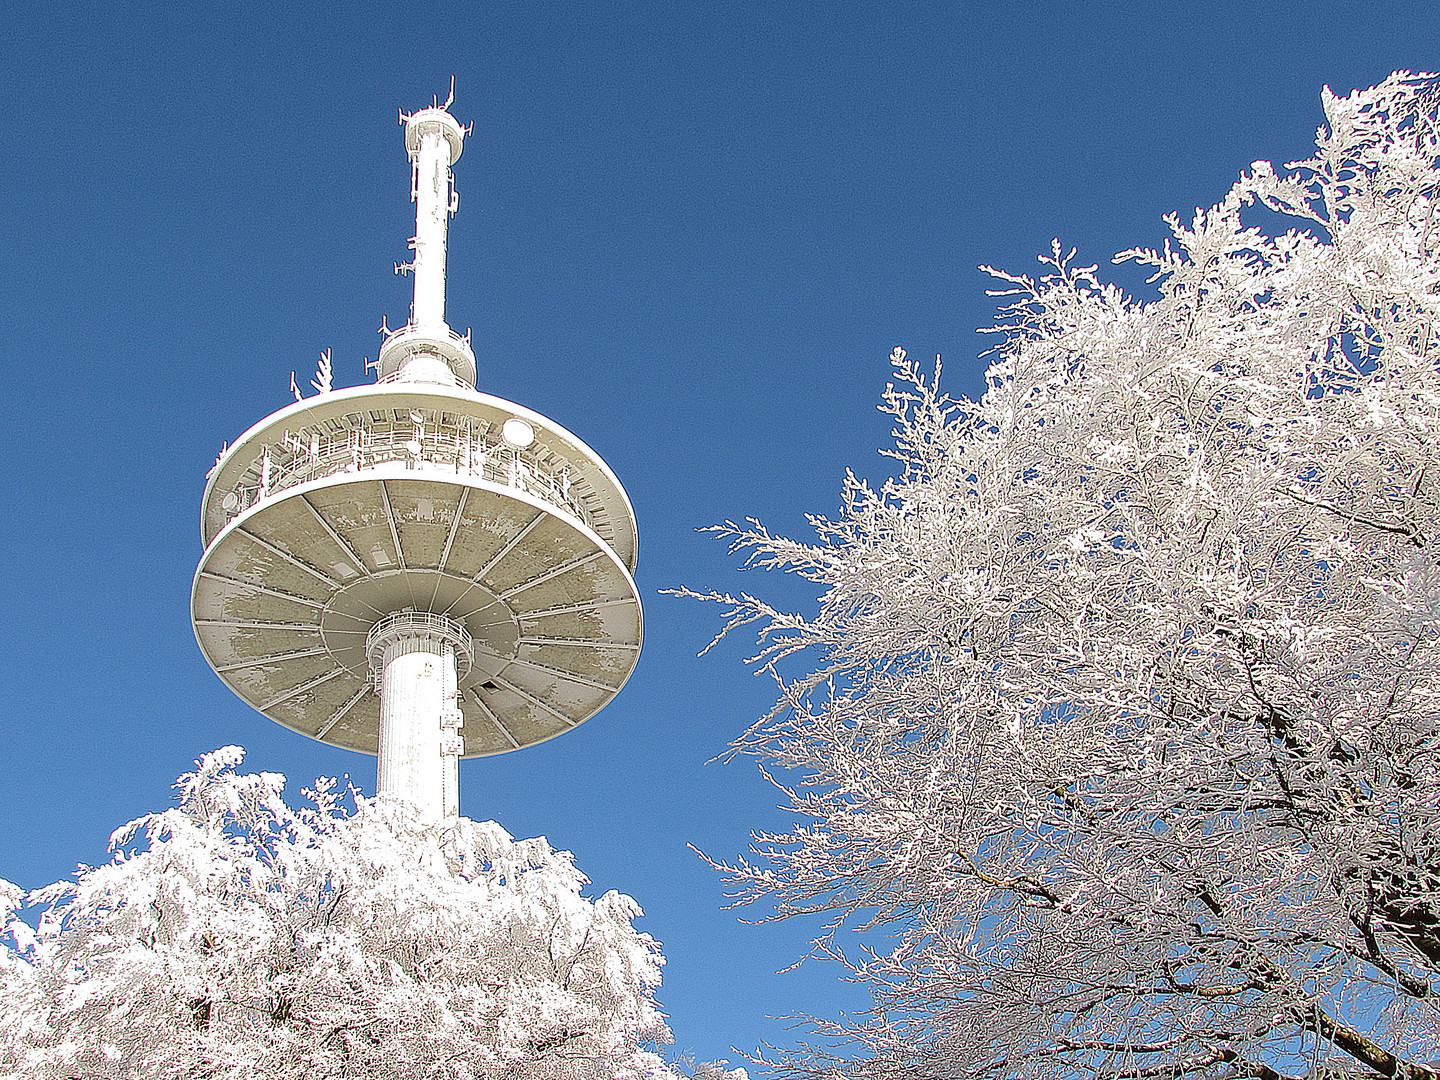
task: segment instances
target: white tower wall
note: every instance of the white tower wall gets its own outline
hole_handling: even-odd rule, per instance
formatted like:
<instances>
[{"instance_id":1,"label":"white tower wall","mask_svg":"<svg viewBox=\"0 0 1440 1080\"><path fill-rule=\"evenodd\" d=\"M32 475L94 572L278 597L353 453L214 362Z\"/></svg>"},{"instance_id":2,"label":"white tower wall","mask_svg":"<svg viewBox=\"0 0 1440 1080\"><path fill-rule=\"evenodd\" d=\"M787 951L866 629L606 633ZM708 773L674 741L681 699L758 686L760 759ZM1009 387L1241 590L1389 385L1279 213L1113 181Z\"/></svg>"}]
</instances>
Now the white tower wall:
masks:
<instances>
[{"instance_id":1,"label":"white tower wall","mask_svg":"<svg viewBox=\"0 0 1440 1080\"><path fill-rule=\"evenodd\" d=\"M379 793L403 797L434 818L445 814L446 774L442 760L441 714L453 708L457 683L455 652L448 644L420 639L404 638L391 642L384 651L379 682L380 710Z\"/></svg>"},{"instance_id":2,"label":"white tower wall","mask_svg":"<svg viewBox=\"0 0 1440 1080\"><path fill-rule=\"evenodd\" d=\"M451 152L449 143L437 124L419 133L419 145L414 158L414 176L417 217L417 230L415 235L413 323L418 328L440 328L445 326L445 285L448 220L453 204L450 168Z\"/></svg>"},{"instance_id":3,"label":"white tower wall","mask_svg":"<svg viewBox=\"0 0 1440 1080\"><path fill-rule=\"evenodd\" d=\"M458 732L463 722L458 705L459 677L471 665L473 644L463 626L441 615L402 610L379 621L367 637L366 650L379 700L377 792L404 798L433 818L458 814L458 758L463 752L463 741Z\"/></svg>"}]
</instances>

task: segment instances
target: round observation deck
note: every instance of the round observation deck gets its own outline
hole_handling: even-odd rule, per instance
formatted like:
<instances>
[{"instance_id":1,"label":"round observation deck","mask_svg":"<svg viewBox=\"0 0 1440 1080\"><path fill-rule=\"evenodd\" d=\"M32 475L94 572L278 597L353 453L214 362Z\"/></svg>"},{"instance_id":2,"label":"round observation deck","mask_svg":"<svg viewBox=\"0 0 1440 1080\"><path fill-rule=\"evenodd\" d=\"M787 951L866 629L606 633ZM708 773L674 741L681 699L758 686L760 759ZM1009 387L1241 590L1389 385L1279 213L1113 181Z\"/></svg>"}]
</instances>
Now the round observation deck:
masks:
<instances>
[{"instance_id":1,"label":"round observation deck","mask_svg":"<svg viewBox=\"0 0 1440 1080\"><path fill-rule=\"evenodd\" d=\"M303 734L348 749L376 754L380 708L365 644L374 626L399 612L443 617L470 637L470 662L459 681L465 758L502 753L546 740L589 719L619 691L639 658L643 614L632 576L637 556L634 511L614 474L584 443L540 414L468 388L389 383L319 394L288 407L257 424L221 456L209 478L201 515L205 551L191 589L195 637L208 662L237 695L269 718Z\"/></svg>"}]
</instances>

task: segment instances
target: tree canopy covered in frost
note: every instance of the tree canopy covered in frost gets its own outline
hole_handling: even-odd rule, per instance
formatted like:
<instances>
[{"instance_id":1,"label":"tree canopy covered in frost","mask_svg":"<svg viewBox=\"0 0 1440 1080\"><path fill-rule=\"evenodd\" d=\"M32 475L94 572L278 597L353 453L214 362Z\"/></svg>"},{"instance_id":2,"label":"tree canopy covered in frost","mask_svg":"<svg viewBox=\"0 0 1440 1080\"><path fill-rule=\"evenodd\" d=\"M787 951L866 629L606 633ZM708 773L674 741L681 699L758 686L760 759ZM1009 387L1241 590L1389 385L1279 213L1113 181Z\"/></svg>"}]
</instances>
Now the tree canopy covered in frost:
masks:
<instances>
[{"instance_id":1,"label":"tree canopy covered in frost","mask_svg":"<svg viewBox=\"0 0 1440 1080\"><path fill-rule=\"evenodd\" d=\"M461 818L428 824L403 800L366 801L319 781L309 808L293 809L282 799L283 776L236 774L243 752L233 747L211 753L177 783L179 807L134 821L113 835L114 861L29 895L0 882L0 910L9 947L0 946L0 1075L15 1077L292 1080L315 1078L477 1078L635 1080L673 1075L652 1048L670 1035L653 999L663 961L656 942L632 926L641 909L616 891L591 900L571 857L540 839L514 841L500 826ZM15 915L27 903L45 907L36 931Z\"/></svg>"},{"instance_id":2,"label":"tree canopy covered in frost","mask_svg":"<svg viewBox=\"0 0 1440 1080\"><path fill-rule=\"evenodd\" d=\"M751 596L724 596L732 626L759 621L759 656L784 687L776 709L736 742L786 785L800 822L791 833L757 836L753 855L725 868L742 898L831 916L817 949L840 956L875 995L868 1019L818 1021L823 1038L783 1059L793 1074L887 1078L1120 1077L1440 1076L1440 946L1440 334L1440 131L1433 80L1401 73L1370 90L1325 99L1314 157L1279 169L1257 161L1218 205L1170 223L1166 247L1118 255L1153 270L1158 299L1132 300L1056 246L1038 280L1006 274L998 348L982 400L950 399L897 348L898 383L884 397L895 422L897 476L878 490L850 477L838 519L815 519L818 543L776 538L758 524L726 529L752 565L796 572L822 586L818 615L791 615ZM853 950L833 930L845 925L880 927Z\"/></svg>"}]
</instances>

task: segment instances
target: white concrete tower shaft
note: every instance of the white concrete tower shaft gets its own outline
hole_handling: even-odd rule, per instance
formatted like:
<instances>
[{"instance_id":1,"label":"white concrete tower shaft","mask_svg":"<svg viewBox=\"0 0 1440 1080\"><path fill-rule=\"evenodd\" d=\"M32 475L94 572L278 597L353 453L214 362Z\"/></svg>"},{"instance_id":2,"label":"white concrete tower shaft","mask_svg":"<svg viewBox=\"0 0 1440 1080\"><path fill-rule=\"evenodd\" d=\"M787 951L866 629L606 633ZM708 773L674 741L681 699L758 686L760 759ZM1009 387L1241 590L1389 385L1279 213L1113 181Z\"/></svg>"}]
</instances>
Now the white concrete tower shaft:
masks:
<instances>
[{"instance_id":1,"label":"white concrete tower shaft","mask_svg":"<svg viewBox=\"0 0 1440 1080\"><path fill-rule=\"evenodd\" d=\"M438 119L415 124L418 144L410 152L413 171L412 197L416 204L416 230L414 240L414 291L412 322L417 328L445 328L445 286L448 219L458 206L458 199L453 187L451 142L446 138L443 122Z\"/></svg>"},{"instance_id":2,"label":"white concrete tower shaft","mask_svg":"<svg viewBox=\"0 0 1440 1080\"><path fill-rule=\"evenodd\" d=\"M459 732L462 722L457 696L460 676L469 671L473 653L469 635L460 623L432 613L401 611L380 620L367 635L366 651L380 704L377 792L406 799L431 818L458 814L458 759L465 749Z\"/></svg>"},{"instance_id":3,"label":"white concrete tower shaft","mask_svg":"<svg viewBox=\"0 0 1440 1080\"><path fill-rule=\"evenodd\" d=\"M450 116L447 103L409 114L399 113L412 172L411 197L416 206L416 231L410 242L413 260L395 267L397 273L414 273L414 288L411 316L404 327L387 333L377 361L379 381L425 382L474 387L476 371L474 355L468 338L452 331L445 319L448 222L459 207L451 167L460 155L470 129Z\"/></svg>"}]
</instances>

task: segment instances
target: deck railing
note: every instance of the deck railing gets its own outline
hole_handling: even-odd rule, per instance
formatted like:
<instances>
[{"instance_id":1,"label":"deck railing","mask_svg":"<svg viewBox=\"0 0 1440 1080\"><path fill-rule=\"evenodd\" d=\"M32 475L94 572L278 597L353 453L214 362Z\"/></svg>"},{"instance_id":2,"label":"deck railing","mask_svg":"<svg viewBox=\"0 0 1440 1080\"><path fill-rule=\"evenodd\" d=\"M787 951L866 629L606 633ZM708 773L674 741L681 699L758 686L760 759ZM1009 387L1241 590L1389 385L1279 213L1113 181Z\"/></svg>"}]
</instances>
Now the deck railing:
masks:
<instances>
[{"instance_id":1,"label":"deck railing","mask_svg":"<svg viewBox=\"0 0 1440 1080\"><path fill-rule=\"evenodd\" d=\"M268 444L235 486L221 497L225 513L232 518L264 499L304 483L341 474L360 474L375 467L398 463L419 473L440 473L477 478L525 492L571 514L593 528L592 515L572 483L567 468L550 466L532 449L520 449L506 443L489 425L463 417L445 422L412 412L410 422L376 423L363 413L297 432L287 432L281 444Z\"/></svg>"}]
</instances>

